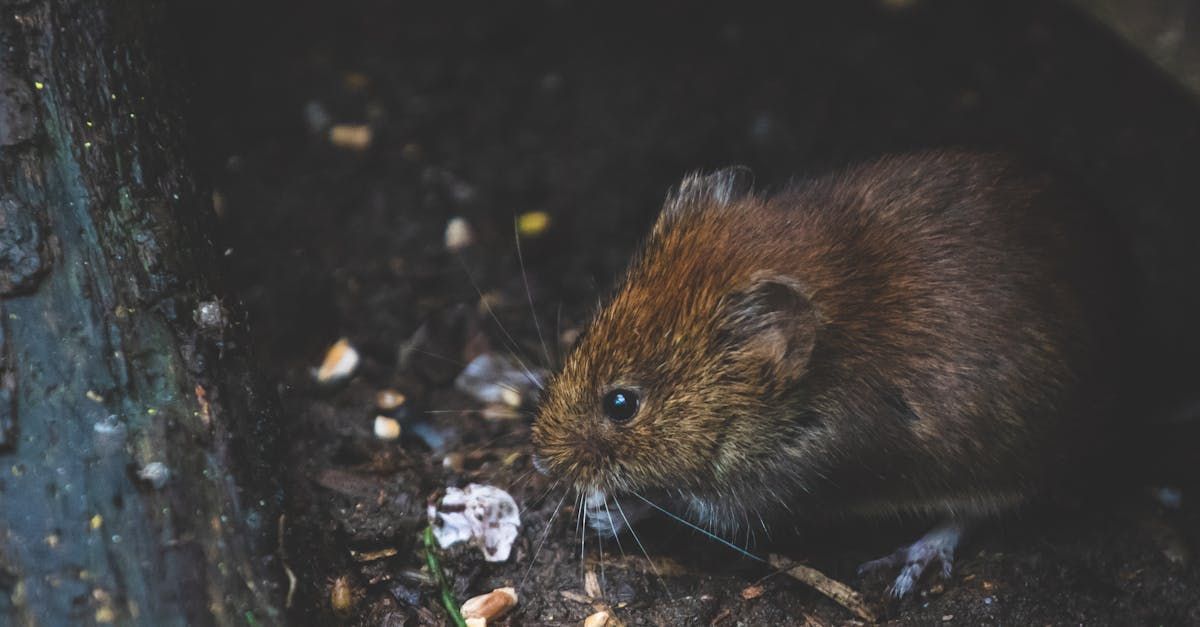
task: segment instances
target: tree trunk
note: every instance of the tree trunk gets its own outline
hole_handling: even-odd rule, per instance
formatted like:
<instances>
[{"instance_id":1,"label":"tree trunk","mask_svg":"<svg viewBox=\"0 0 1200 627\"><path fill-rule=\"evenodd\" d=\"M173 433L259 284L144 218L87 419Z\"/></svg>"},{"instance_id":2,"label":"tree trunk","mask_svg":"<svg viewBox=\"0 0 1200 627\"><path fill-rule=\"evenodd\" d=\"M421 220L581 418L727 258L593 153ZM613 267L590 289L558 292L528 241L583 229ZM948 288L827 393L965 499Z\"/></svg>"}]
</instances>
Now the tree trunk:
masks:
<instances>
[{"instance_id":1,"label":"tree trunk","mask_svg":"<svg viewBox=\"0 0 1200 627\"><path fill-rule=\"evenodd\" d=\"M40 0L5 3L0 18L0 624L277 624L282 569L274 554L282 498L278 484L274 401L254 378L239 332L215 294L216 251L207 239L214 213L188 170L180 108L178 65L172 67L174 39L163 8L148 0Z\"/></svg>"}]
</instances>

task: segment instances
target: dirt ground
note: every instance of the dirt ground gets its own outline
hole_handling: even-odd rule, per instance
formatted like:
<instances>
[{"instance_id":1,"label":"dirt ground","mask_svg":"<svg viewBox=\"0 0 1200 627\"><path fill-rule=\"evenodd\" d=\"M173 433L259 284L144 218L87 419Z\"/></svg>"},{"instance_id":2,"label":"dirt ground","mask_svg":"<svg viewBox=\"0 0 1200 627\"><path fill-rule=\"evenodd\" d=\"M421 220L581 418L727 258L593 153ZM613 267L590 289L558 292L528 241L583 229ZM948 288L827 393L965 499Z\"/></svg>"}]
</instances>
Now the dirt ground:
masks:
<instances>
[{"instance_id":1,"label":"dirt ground","mask_svg":"<svg viewBox=\"0 0 1200 627\"><path fill-rule=\"evenodd\" d=\"M499 625L576 624L603 606L626 624L845 624L855 616L801 584L663 519L638 524L639 535L661 578L629 539L581 544L570 499L546 532L560 494L529 465L529 416L490 417L452 385L464 362L485 350L504 352L510 333L526 358L550 368L634 249L670 185L689 171L736 163L748 165L765 188L863 156L927 146L962 144L1012 148L1067 171L1111 207L1134 240L1149 288L1141 297L1168 356L1191 368L1166 368L1182 381L1195 375L1190 311L1200 311L1192 243L1200 194L1200 114L1179 89L1102 29L1054 2L903 2L711 4L622 2L430 3L420 7L356 0L342 3L266 2L190 9L201 147L219 197L229 284L285 405L288 469L287 562L298 580L289 615L296 624L403 625L446 623L418 545L427 499L447 487L479 482L507 488L524 510L521 534L509 562L487 564L473 548L453 547L441 556L458 600L505 585L519 586L520 603ZM1132 469L1104 474L1079 497L977 530L960 552L953 576L900 603L886 601L883 577L856 578L854 566L916 537L920 523L806 530L750 547L802 560L862 591L879 616L894 624L1200 624L1200 575L1190 557L1199 535L1194 427L1159 428L1117 456ZM533 210L548 213L549 229L521 241L536 316L554 346L544 362L514 245L513 217ZM329 344L346 336L363 355L354 377L337 385L317 386L311 374ZM391 388L408 400L392 413L404 435L390 443L373 435L376 392ZM332 145L329 124L368 125L373 137L365 149ZM446 252L443 232L453 216L467 219L477 240L460 254ZM1166 484L1183 490L1183 509L1164 509L1145 489ZM335 612L330 591L350 586L350 608ZM598 599L585 596L588 571L602 584ZM481 296L493 305L504 330L480 308Z\"/></svg>"}]
</instances>

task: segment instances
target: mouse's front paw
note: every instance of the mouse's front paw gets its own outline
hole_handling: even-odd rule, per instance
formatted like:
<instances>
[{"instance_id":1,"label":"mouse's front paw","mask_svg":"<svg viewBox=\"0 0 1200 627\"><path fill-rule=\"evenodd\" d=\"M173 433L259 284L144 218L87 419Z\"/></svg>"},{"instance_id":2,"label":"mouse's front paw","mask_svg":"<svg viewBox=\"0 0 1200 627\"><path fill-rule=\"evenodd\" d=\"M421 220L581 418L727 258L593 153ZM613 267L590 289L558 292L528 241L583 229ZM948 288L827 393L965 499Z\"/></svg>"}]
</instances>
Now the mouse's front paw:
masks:
<instances>
[{"instance_id":1,"label":"mouse's front paw","mask_svg":"<svg viewBox=\"0 0 1200 627\"><path fill-rule=\"evenodd\" d=\"M858 572L860 576L875 571L900 567L900 572L890 587L890 595L896 598L902 598L911 593L917 582L930 564L936 562L940 563L942 576L947 579L952 572L953 556L963 531L960 523L952 522L940 525L909 546L903 547L888 556L866 562L859 567Z\"/></svg>"}]
</instances>

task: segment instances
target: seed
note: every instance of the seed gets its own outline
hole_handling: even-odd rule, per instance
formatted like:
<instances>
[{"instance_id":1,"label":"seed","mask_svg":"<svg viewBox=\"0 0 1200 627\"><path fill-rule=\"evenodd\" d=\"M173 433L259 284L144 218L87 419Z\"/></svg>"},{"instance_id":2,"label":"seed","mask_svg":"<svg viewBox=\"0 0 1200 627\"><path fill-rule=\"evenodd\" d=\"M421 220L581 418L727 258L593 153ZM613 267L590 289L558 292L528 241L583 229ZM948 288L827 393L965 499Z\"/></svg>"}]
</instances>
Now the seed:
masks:
<instances>
[{"instance_id":1,"label":"seed","mask_svg":"<svg viewBox=\"0 0 1200 627\"><path fill-rule=\"evenodd\" d=\"M478 618L489 620L499 617L517 604L517 595L515 589L511 587L497 588L489 593L468 599L461 607L461 613L465 619Z\"/></svg>"}]
</instances>

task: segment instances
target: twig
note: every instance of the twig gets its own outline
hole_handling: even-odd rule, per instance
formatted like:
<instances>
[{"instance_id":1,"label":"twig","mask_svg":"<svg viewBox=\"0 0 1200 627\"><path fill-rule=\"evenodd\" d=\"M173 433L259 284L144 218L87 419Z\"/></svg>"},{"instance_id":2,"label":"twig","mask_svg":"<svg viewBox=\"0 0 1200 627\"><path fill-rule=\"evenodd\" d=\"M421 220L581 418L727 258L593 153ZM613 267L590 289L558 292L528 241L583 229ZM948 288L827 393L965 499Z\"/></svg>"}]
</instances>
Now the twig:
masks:
<instances>
[{"instance_id":1,"label":"twig","mask_svg":"<svg viewBox=\"0 0 1200 627\"><path fill-rule=\"evenodd\" d=\"M875 614L865 603L860 593L846 585L825 575L816 569L800 564L796 564L785 558L777 555L770 555L769 562L772 566L781 570L790 576L814 589L840 605L844 608L863 620L873 623L877 621Z\"/></svg>"},{"instance_id":2,"label":"twig","mask_svg":"<svg viewBox=\"0 0 1200 627\"><path fill-rule=\"evenodd\" d=\"M427 526L423 535L426 560L428 566L440 589L440 594L442 603L453 623L458 627L468 627L459 610L458 605L437 559L435 549L435 544L432 526Z\"/></svg>"},{"instance_id":3,"label":"twig","mask_svg":"<svg viewBox=\"0 0 1200 627\"><path fill-rule=\"evenodd\" d=\"M286 514L281 514L278 519L278 542L277 551L280 558L280 562L288 579L289 584L285 602L285 609L289 609L292 607L294 596L297 586L298 580L289 565L285 546L286 518Z\"/></svg>"}]
</instances>

